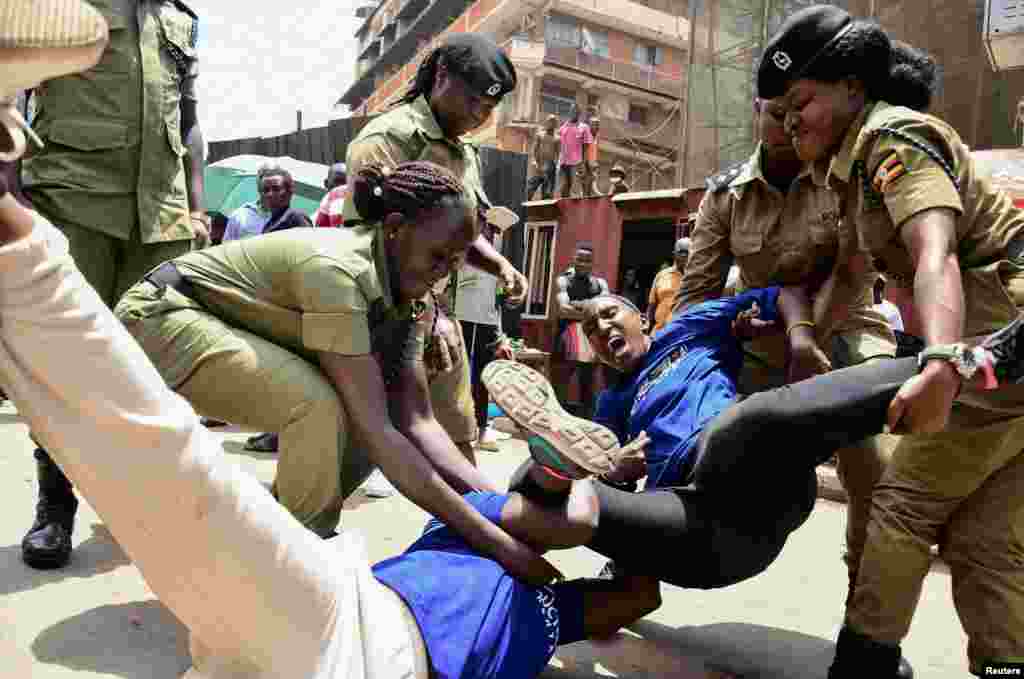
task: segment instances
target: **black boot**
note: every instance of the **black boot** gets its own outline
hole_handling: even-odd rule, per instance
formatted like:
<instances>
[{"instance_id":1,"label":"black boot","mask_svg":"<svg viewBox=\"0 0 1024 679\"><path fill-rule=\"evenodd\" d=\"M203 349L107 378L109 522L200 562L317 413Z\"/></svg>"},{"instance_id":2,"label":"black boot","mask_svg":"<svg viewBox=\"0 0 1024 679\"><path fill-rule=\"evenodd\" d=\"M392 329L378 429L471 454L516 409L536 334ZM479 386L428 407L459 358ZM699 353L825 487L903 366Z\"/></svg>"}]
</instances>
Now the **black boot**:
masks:
<instances>
[{"instance_id":1,"label":"black boot","mask_svg":"<svg viewBox=\"0 0 1024 679\"><path fill-rule=\"evenodd\" d=\"M836 653L828 674L828 679L865 679L869 677L873 679L913 679L913 670L909 663L902 657L899 645L889 645L878 642L853 630L845 625L840 631L836 646Z\"/></svg>"},{"instance_id":2,"label":"black boot","mask_svg":"<svg viewBox=\"0 0 1024 679\"><path fill-rule=\"evenodd\" d=\"M41 569L61 568L68 563L72 548L72 538L74 519L78 504L71 483L43 449L36 449L34 455L37 461L39 496L34 523L22 542L22 555L24 562L32 568Z\"/></svg>"}]
</instances>

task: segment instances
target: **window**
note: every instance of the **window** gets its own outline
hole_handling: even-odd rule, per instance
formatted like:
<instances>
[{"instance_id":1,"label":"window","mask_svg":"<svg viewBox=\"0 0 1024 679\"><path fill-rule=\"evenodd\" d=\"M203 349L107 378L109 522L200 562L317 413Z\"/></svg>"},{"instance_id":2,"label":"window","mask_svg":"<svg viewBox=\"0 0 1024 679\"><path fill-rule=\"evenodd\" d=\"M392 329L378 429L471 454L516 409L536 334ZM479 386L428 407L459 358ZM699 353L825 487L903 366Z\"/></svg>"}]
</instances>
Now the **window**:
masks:
<instances>
[{"instance_id":1,"label":"window","mask_svg":"<svg viewBox=\"0 0 1024 679\"><path fill-rule=\"evenodd\" d=\"M570 117L572 107L576 104L576 96L575 92L547 83L542 83L540 108L542 116L553 114L557 115L561 119Z\"/></svg>"},{"instance_id":2,"label":"window","mask_svg":"<svg viewBox=\"0 0 1024 679\"><path fill-rule=\"evenodd\" d=\"M552 43L561 46L579 47L580 43L580 31L578 23L572 18L555 15L550 15L545 24L545 42Z\"/></svg>"},{"instance_id":3,"label":"window","mask_svg":"<svg viewBox=\"0 0 1024 679\"><path fill-rule=\"evenodd\" d=\"M594 30L589 28L581 28L581 42L580 46L583 51L589 54L605 57L609 57L610 53L608 36L607 32Z\"/></svg>"},{"instance_id":4,"label":"window","mask_svg":"<svg viewBox=\"0 0 1024 679\"><path fill-rule=\"evenodd\" d=\"M575 19L558 15L550 15L545 24L545 41L550 45L558 47L569 47L580 49L589 54L606 57L610 56L608 33L586 27L581 27Z\"/></svg>"},{"instance_id":5,"label":"window","mask_svg":"<svg viewBox=\"0 0 1024 679\"><path fill-rule=\"evenodd\" d=\"M641 125L647 125L648 113L647 108L633 104L630 104L629 108L628 117L629 122Z\"/></svg>"},{"instance_id":6,"label":"window","mask_svg":"<svg viewBox=\"0 0 1024 679\"><path fill-rule=\"evenodd\" d=\"M633 61L638 64L651 67L663 65L664 57L663 49L659 46L640 43L635 46L633 56Z\"/></svg>"},{"instance_id":7,"label":"window","mask_svg":"<svg viewBox=\"0 0 1024 679\"><path fill-rule=\"evenodd\" d=\"M552 281L552 275L555 241L555 222L527 223L524 234L525 240L525 273L530 283L529 296L523 316L539 318L547 318L549 311L549 303Z\"/></svg>"}]
</instances>

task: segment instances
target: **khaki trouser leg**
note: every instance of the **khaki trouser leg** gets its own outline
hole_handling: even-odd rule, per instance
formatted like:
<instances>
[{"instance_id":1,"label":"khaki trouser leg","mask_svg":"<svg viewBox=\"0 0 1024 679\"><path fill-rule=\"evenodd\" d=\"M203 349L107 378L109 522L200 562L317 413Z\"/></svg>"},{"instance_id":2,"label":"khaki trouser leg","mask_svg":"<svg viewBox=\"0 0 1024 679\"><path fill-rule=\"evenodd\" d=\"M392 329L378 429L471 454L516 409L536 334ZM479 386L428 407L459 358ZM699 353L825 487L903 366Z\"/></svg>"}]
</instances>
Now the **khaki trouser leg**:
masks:
<instances>
[{"instance_id":1,"label":"khaki trouser leg","mask_svg":"<svg viewBox=\"0 0 1024 679\"><path fill-rule=\"evenodd\" d=\"M168 289L163 299L149 282L131 289L116 311L164 377L199 413L260 431L279 431L280 439L275 491L279 501L302 523L322 537L336 529L344 497L342 459L349 444L345 412L338 395L319 368L298 355L249 332L229 325L206 311L194 308L165 309L189 300ZM369 466L350 463L348 470ZM345 484L349 491L354 488L352 479Z\"/></svg>"},{"instance_id":2,"label":"khaki trouser leg","mask_svg":"<svg viewBox=\"0 0 1024 679\"><path fill-rule=\"evenodd\" d=\"M849 587L852 592L865 542L874 488L891 458L900 437L888 435L881 435L837 451L837 475L847 494L847 516L845 561L849 571ZM741 393L752 393L782 386L785 380L785 343L783 337L769 337L749 345L739 380ZM836 368L846 367L870 360L884 360L895 355L896 345L891 335L876 328L851 329L833 337L830 348L831 359Z\"/></svg>"},{"instance_id":3,"label":"khaki trouser leg","mask_svg":"<svg viewBox=\"0 0 1024 679\"><path fill-rule=\"evenodd\" d=\"M59 227L61 231L68 239L70 251L81 273L109 307L113 307L127 289L140 280L145 273L164 262L191 251L192 241L185 240L146 244L141 243L136 235L130 240L121 240L97 231L74 225L64 225Z\"/></svg>"},{"instance_id":4,"label":"khaki trouser leg","mask_svg":"<svg viewBox=\"0 0 1024 679\"><path fill-rule=\"evenodd\" d=\"M893 452L900 439L896 436L883 434L837 451L836 473L847 495L846 552L843 557L849 572L849 588L852 593L867 536L867 527L870 515L873 491L892 457Z\"/></svg>"},{"instance_id":5,"label":"khaki trouser leg","mask_svg":"<svg viewBox=\"0 0 1024 679\"><path fill-rule=\"evenodd\" d=\"M430 392L431 404L436 418L455 443L461 447L468 445L471 452L473 443L479 435L475 414L472 390L470 360L464 342L460 341L459 346L460 355L457 364L452 371L435 375L430 378ZM457 337L462 338L462 327L455 320Z\"/></svg>"},{"instance_id":6,"label":"khaki trouser leg","mask_svg":"<svg viewBox=\"0 0 1024 679\"><path fill-rule=\"evenodd\" d=\"M993 474L954 514L946 531L947 538L941 543L942 555L951 568L954 601L962 624L969 638L968 655L972 672L981 676L983 664L988 661L1024 662L1024 454L1017 454L1009 464ZM1005 442L1012 448L1022 445L1018 440ZM1015 431L1019 434L1024 425L1018 425Z\"/></svg>"},{"instance_id":7,"label":"khaki trouser leg","mask_svg":"<svg viewBox=\"0 0 1024 679\"><path fill-rule=\"evenodd\" d=\"M946 529L953 517L959 517L953 525L964 526L972 514L973 495L1010 462L1019 457L1024 434L1024 417L971 429L964 429L932 435L904 436L894 451L892 460L875 489L865 547L858 571L857 583L847 610L847 623L857 631L879 642L898 644L907 633L930 562L930 548L948 534L947 543L962 554L966 545L962 537L954 537ZM1008 496L1000 503L985 502L985 517L994 533L999 525L1020 524L1020 504L1014 518L1005 513L1012 501ZM998 601L1009 593L998 587L985 587L979 582L971 589L988 601ZM1002 579L1002 575L987 574L982 562L975 561L974 576L993 584ZM1024 606L1024 591L1019 588L1011 596L1016 608ZM1003 535L997 544L1005 545L1008 539Z\"/></svg>"}]
</instances>

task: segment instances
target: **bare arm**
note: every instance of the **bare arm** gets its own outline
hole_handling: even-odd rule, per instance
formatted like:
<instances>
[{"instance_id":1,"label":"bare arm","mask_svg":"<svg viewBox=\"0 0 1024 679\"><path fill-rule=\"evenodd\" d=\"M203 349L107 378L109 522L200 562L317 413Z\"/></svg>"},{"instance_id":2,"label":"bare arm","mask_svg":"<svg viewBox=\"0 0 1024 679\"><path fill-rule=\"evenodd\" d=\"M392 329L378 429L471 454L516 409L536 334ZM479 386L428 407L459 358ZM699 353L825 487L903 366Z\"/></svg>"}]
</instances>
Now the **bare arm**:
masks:
<instances>
[{"instance_id":1,"label":"bare arm","mask_svg":"<svg viewBox=\"0 0 1024 679\"><path fill-rule=\"evenodd\" d=\"M948 208L932 208L913 215L900 227L900 235L915 265L914 300L920 314L923 337L927 345L955 343L962 339L964 320L964 303L961 274L955 248L956 213ZM941 431L947 425L953 401L961 385L961 379L950 362L938 360L926 362L921 372L902 386L889 406L888 426L895 432L931 433Z\"/></svg>"},{"instance_id":2,"label":"bare arm","mask_svg":"<svg viewBox=\"0 0 1024 679\"><path fill-rule=\"evenodd\" d=\"M929 209L913 216L901 226L900 235L915 265L914 292L914 301L921 317L923 338L928 345L957 342L962 338L964 323L964 298L959 264L956 253L955 238L957 216L951 209Z\"/></svg>"},{"instance_id":3,"label":"bare arm","mask_svg":"<svg viewBox=\"0 0 1024 679\"><path fill-rule=\"evenodd\" d=\"M556 279L556 307L559 320L583 320L583 310L570 301L568 294L568 281L566 276L562 275Z\"/></svg>"},{"instance_id":4,"label":"bare arm","mask_svg":"<svg viewBox=\"0 0 1024 679\"><path fill-rule=\"evenodd\" d=\"M405 435L396 428L388 414L385 386L378 362L371 356L350 356L321 352L319 356L321 365L342 398L354 433L364 443L371 458L406 497L447 524L476 549L499 560L516 575L535 583L547 582L557 573L549 564L481 515L448 485L423 452Z\"/></svg>"},{"instance_id":5,"label":"bare arm","mask_svg":"<svg viewBox=\"0 0 1024 679\"><path fill-rule=\"evenodd\" d=\"M193 227L197 232L197 241L202 244L209 243L210 237L207 218L205 214L204 180L206 163L205 146L197 114L197 104L196 100L183 97L180 102L182 139L186 152L185 161L187 198Z\"/></svg>"}]
</instances>

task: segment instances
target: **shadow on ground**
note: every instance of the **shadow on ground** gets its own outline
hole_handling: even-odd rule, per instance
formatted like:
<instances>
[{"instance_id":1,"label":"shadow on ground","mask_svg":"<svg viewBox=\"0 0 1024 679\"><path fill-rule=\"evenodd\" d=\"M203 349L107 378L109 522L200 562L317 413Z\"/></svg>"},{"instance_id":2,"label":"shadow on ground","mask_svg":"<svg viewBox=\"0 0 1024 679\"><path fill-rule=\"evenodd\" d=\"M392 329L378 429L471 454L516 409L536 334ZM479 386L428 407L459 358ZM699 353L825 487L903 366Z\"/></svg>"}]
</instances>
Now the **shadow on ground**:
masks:
<instances>
[{"instance_id":1,"label":"shadow on ground","mask_svg":"<svg viewBox=\"0 0 1024 679\"><path fill-rule=\"evenodd\" d=\"M834 653L834 644L828 640L785 629L742 623L724 623L673 628L650 621L641 621L607 642L583 642L560 648L548 669L540 676L544 679L594 679L612 676L627 679L724 679L731 676L740 679L824 679Z\"/></svg>"},{"instance_id":2,"label":"shadow on ground","mask_svg":"<svg viewBox=\"0 0 1024 679\"><path fill-rule=\"evenodd\" d=\"M0 547L0 572L4 572L4 576L0 581L0 596L31 590L41 586L70 579L82 579L109 572L119 567L129 565L130 561L104 524L92 523L92 536L74 546L70 563L64 568L52 570L35 570L25 565L21 558L21 544Z\"/></svg>"},{"instance_id":3,"label":"shadow on ground","mask_svg":"<svg viewBox=\"0 0 1024 679\"><path fill-rule=\"evenodd\" d=\"M42 631L33 642L31 649L38 662L62 666L74 671L134 679L145 676L155 679L178 679L190 666L187 629L156 599L93 608L66 619Z\"/></svg>"}]
</instances>

